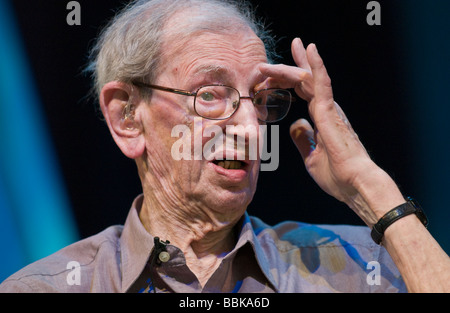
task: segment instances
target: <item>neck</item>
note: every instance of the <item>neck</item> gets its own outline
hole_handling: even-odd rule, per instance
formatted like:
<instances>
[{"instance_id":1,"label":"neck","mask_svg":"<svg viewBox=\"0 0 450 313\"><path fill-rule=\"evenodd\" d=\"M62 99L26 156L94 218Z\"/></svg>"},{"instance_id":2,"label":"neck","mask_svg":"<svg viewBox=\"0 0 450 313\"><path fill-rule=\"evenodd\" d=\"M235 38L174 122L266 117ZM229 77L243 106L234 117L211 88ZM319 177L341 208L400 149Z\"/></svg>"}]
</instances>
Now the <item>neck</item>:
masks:
<instances>
[{"instance_id":1,"label":"neck","mask_svg":"<svg viewBox=\"0 0 450 313\"><path fill-rule=\"evenodd\" d=\"M153 236L157 236L164 240L168 240L184 252L188 250L192 249L194 253L200 257L207 254L222 254L228 250L231 242L231 249L234 245L233 227L237 221L231 221L224 219L204 209L195 208L192 206L188 207L181 204L176 206L160 200L156 201L150 196L144 193L144 201L139 215L142 222L147 231Z\"/></svg>"},{"instance_id":2,"label":"neck","mask_svg":"<svg viewBox=\"0 0 450 313\"><path fill-rule=\"evenodd\" d=\"M145 162L138 165L143 188L144 198L139 216L144 226L151 235L159 237L163 240L168 240L185 253L191 250L200 258L208 254L221 255L231 250L234 245L233 227L239 221L246 208L224 209L222 204L217 207L208 207L204 200L183 190L176 181L169 180L170 175L164 175L154 171L150 171Z\"/></svg>"},{"instance_id":3,"label":"neck","mask_svg":"<svg viewBox=\"0 0 450 313\"><path fill-rule=\"evenodd\" d=\"M247 203L239 203L234 204L212 197L210 193L204 193L202 185L184 183L171 175L171 169L165 168L163 164L151 164L156 158L138 159L138 168L142 184L144 196L142 207L139 214L142 224L151 235L156 236L164 240L169 240L171 244L179 248L184 254L188 266L203 285L221 263L222 258L230 252L235 246L235 241L233 229L235 224L240 220L246 209Z\"/></svg>"},{"instance_id":4,"label":"neck","mask_svg":"<svg viewBox=\"0 0 450 313\"><path fill-rule=\"evenodd\" d=\"M180 210L181 207L165 206L164 202L154 201L153 197L144 194L144 201L139 216L145 228L151 235L160 237L163 240L169 240L172 245L176 246L183 251L186 259L187 265L197 277L203 287L220 264L224 256L234 248L236 239L235 238L233 228L237 221L235 222L224 221L212 214L207 214L203 211L195 210L196 213L187 214L186 210Z\"/></svg>"}]
</instances>

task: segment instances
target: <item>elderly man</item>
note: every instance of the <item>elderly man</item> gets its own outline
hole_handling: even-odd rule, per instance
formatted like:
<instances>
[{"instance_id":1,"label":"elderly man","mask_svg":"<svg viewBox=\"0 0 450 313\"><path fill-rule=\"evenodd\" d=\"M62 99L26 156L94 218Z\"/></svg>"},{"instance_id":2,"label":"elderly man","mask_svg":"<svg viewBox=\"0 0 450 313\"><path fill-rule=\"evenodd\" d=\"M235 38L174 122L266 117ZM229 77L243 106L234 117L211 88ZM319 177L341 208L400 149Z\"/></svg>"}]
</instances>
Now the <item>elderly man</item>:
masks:
<instances>
[{"instance_id":1,"label":"elderly man","mask_svg":"<svg viewBox=\"0 0 450 313\"><path fill-rule=\"evenodd\" d=\"M298 67L270 64L270 38L245 5L230 1L170 0L135 1L114 18L101 35L93 53L92 68L101 109L114 140L124 154L136 161L143 192L133 203L124 226L111 227L97 235L78 242L26 267L2 283L1 291L84 292L347 292L450 291L450 260L426 229L426 218L416 202L404 198L391 178L371 160L333 96L330 79L315 44L310 44L306 49L298 37L292 41L292 55ZM324 191L347 204L369 227L312 225L290 222L270 226L245 212L256 188L261 157L251 158L252 142L262 136L259 126L282 119L289 109L292 94L286 89L292 89L307 102L314 128L303 118L293 124L290 132L309 173ZM212 138L204 135L210 129L218 130L235 141L216 147L209 156L195 157L195 138L199 138L202 153ZM190 135L183 138L184 147L190 147L188 157L176 158L174 128L181 125L190 130ZM246 127L235 127L232 134L227 133L229 125Z\"/></svg>"}]
</instances>

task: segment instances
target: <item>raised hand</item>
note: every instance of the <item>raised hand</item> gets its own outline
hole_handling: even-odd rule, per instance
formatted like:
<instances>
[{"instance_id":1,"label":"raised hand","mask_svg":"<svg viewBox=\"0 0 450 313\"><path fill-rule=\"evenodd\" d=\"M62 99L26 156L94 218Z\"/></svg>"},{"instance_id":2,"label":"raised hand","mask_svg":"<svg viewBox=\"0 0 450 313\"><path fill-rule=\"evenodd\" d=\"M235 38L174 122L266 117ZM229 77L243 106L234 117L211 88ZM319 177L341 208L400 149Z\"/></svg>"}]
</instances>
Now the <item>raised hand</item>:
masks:
<instances>
[{"instance_id":1,"label":"raised hand","mask_svg":"<svg viewBox=\"0 0 450 313\"><path fill-rule=\"evenodd\" d=\"M374 212L375 207L369 208L361 192L366 186L384 179L393 185L391 178L375 164L370 158L340 106L334 100L330 78L315 45L311 44L305 49L300 39L296 38L292 43L292 54L297 67L280 64L276 65L265 64L260 66L260 71L269 78L256 88L271 87L294 88L297 94L308 102L308 111L314 127L305 119L299 119L292 125L290 130L291 136L303 159L307 170L319 186L326 192L339 200L348 204L368 225L372 225L384 212Z\"/></svg>"}]
</instances>

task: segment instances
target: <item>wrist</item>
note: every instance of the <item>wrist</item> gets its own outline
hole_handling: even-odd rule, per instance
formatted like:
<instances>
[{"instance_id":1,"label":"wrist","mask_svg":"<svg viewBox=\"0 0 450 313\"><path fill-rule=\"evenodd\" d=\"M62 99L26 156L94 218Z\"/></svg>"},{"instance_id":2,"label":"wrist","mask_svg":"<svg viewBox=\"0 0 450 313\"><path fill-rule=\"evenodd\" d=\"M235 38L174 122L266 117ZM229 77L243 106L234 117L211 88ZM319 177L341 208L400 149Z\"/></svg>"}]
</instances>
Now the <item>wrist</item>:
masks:
<instances>
[{"instance_id":1,"label":"wrist","mask_svg":"<svg viewBox=\"0 0 450 313\"><path fill-rule=\"evenodd\" d=\"M358 214L369 227L372 227L376 223L389 211L393 208L402 204L406 201L399 189L391 177L384 171L375 165L369 168L359 177L355 179L355 188L357 192L350 200L349 206Z\"/></svg>"},{"instance_id":2,"label":"wrist","mask_svg":"<svg viewBox=\"0 0 450 313\"><path fill-rule=\"evenodd\" d=\"M371 236L375 243L380 244L384 236L387 229L393 224L409 215L415 215L421 222L426 228L428 224L428 220L426 216L418 202L413 199L408 197L406 202L392 209L388 212L372 227Z\"/></svg>"}]
</instances>

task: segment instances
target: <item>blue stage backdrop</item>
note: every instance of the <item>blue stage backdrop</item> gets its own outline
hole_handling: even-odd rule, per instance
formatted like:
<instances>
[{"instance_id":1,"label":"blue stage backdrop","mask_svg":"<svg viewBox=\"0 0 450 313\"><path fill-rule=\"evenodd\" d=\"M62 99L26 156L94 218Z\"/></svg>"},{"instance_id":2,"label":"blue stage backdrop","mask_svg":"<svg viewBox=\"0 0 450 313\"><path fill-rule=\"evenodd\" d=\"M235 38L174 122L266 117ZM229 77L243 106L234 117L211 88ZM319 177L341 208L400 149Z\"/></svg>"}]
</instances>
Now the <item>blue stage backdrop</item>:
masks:
<instances>
[{"instance_id":1,"label":"blue stage backdrop","mask_svg":"<svg viewBox=\"0 0 450 313\"><path fill-rule=\"evenodd\" d=\"M0 170L0 241L2 254L0 260L0 280L31 262L46 256L69 244L78 238L76 226L66 194L65 188L49 134L39 97L23 45L12 10L8 2L1 0L0 5Z\"/></svg>"}]
</instances>

